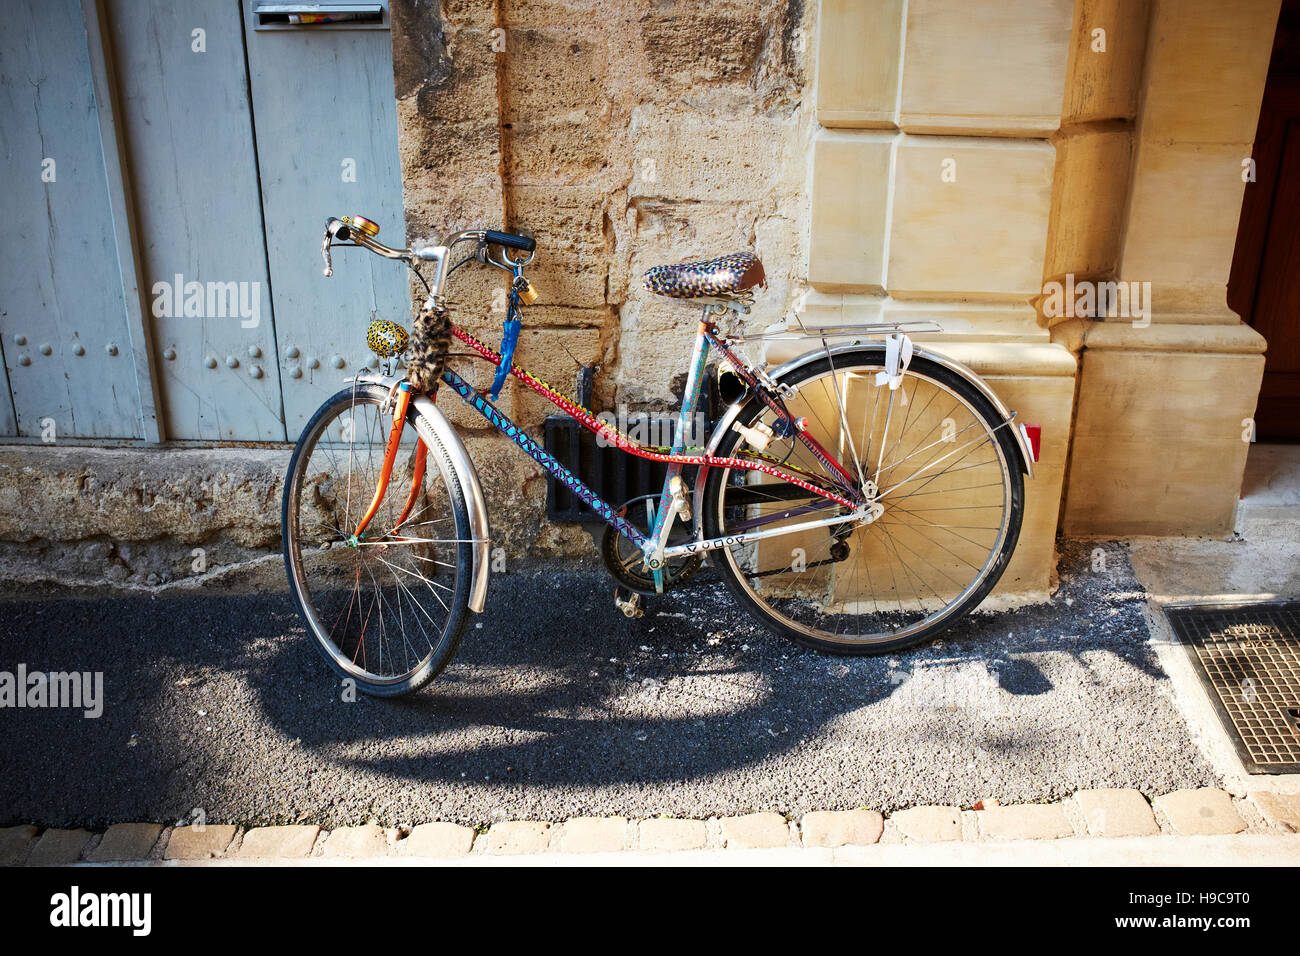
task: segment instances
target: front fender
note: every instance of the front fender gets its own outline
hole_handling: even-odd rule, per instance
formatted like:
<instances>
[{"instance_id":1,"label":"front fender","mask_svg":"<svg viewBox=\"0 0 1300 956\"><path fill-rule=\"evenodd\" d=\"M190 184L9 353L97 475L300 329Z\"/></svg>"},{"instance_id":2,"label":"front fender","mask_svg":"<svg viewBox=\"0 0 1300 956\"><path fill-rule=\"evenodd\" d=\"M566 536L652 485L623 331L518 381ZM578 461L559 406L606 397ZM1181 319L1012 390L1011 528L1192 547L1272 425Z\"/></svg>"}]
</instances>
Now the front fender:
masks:
<instances>
[{"instance_id":1,"label":"front fender","mask_svg":"<svg viewBox=\"0 0 1300 956\"><path fill-rule=\"evenodd\" d=\"M420 414L420 422L424 423L447 452L464 494L469 515L474 559L470 593L468 605L473 612L481 613L484 607L490 574L490 527L486 503L476 469L460 437L448 419L427 395L419 395L412 401Z\"/></svg>"}]
</instances>

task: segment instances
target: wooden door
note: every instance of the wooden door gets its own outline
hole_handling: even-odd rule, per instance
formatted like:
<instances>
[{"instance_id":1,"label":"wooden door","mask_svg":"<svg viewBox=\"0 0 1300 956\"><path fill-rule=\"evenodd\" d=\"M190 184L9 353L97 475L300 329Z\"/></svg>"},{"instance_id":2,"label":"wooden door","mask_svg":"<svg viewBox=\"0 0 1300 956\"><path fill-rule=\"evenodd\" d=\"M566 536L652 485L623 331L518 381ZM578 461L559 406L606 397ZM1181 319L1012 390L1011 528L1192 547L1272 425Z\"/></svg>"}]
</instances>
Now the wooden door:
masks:
<instances>
[{"instance_id":1,"label":"wooden door","mask_svg":"<svg viewBox=\"0 0 1300 956\"><path fill-rule=\"evenodd\" d=\"M235 0L111 0L108 5L138 217L142 275L152 312L155 374L159 376L168 439L285 441L271 294L267 267L240 7Z\"/></svg>"},{"instance_id":2,"label":"wooden door","mask_svg":"<svg viewBox=\"0 0 1300 956\"><path fill-rule=\"evenodd\" d=\"M258 11L267 6L283 10L287 5L247 0L246 39L261 183L267 257L273 294L287 436L294 441L318 406L374 360L365 342L365 328L373 316L410 324L409 276L402 265L358 249L341 248L334 252L334 277L323 277L320 245L327 217L360 214L382 225L380 240L395 247L406 245L391 45L385 3L377 21L307 26L267 22Z\"/></svg>"},{"instance_id":3,"label":"wooden door","mask_svg":"<svg viewBox=\"0 0 1300 956\"><path fill-rule=\"evenodd\" d=\"M1300 2L1287 0L1280 19L1254 146L1255 182L1247 182L1228 294L1228 304L1265 337L1268 344L1264 377L1255 418L1258 439L1300 439L1300 229L1296 228L1300 220Z\"/></svg>"},{"instance_id":4,"label":"wooden door","mask_svg":"<svg viewBox=\"0 0 1300 956\"><path fill-rule=\"evenodd\" d=\"M0 380L0 436L129 439L144 437L141 399L134 348L144 346L133 333L128 311L137 308L124 291L113 205L111 201L88 40L81 6L74 0L27 0L6 5L4 27L0 32L0 180L5 184L6 232L0 263L0 354L10 390Z\"/></svg>"}]
</instances>

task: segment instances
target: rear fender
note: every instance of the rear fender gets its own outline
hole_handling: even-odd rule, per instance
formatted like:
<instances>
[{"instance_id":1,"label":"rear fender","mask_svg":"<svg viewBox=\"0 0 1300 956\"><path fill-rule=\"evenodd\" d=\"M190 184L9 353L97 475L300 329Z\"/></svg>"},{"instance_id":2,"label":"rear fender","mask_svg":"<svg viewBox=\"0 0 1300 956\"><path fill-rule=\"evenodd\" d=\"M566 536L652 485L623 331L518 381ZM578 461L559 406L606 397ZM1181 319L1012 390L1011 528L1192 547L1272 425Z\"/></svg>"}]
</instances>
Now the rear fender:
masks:
<instances>
[{"instance_id":1,"label":"rear fender","mask_svg":"<svg viewBox=\"0 0 1300 956\"><path fill-rule=\"evenodd\" d=\"M1014 422L1016 413L1009 410L988 384L967 366L940 354L920 347L914 347L913 358L920 357L951 370L966 380L989 401L1014 438L1022 470L1030 478L1034 478L1034 459L1027 435ZM743 399L728 407L718 421L710 437L706 452L711 457L730 431L747 401ZM801 355L769 371L771 378L778 382L810 363L825 358L826 350L816 350ZM840 354L873 350L884 352L884 345L855 343L832 347L829 351L832 358ZM702 516L703 494L707 469L701 467L693 493L694 514ZM697 536L703 536L702 519L697 519Z\"/></svg>"}]
</instances>

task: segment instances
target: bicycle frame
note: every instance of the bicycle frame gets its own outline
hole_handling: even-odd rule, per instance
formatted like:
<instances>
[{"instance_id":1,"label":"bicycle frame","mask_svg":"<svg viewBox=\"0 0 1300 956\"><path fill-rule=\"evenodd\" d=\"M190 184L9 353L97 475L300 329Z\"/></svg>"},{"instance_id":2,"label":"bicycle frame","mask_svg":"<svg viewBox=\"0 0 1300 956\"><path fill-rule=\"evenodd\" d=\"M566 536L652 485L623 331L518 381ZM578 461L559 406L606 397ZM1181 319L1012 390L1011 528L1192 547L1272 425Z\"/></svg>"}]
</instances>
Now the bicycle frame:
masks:
<instances>
[{"instance_id":1,"label":"bicycle frame","mask_svg":"<svg viewBox=\"0 0 1300 956\"><path fill-rule=\"evenodd\" d=\"M452 369L445 370L441 379L468 404L586 504L600 518L642 550L646 564L659 578L666 559L852 521L871 521L877 514L847 470L808 432L803 421L794 419L764 382L736 356L707 319L708 311L698 325L692 360L672 447L666 453L628 439L527 371L512 363L509 373L581 423L586 429L628 453L669 464L650 533L644 534L550 454L531 436ZM715 347L755 396L774 412L785 436L793 435L826 467L837 482L836 488L824 487L811 475L803 477L771 463L754 459L688 454L685 440L700 397L709 347ZM674 481L688 465L700 468L697 484L702 483L709 467L759 471L785 481L823 500L815 504L752 519L744 533L693 541L668 548L666 544L673 520L680 515L671 490ZM409 383L403 381L394 386L394 421L374 498L353 536L361 540L387 490L410 399ZM502 356L455 325L451 333L489 363L500 366ZM777 528L763 528L768 524L837 505L836 514ZM422 441L417 442L417 469L422 470L425 449ZM414 498L413 493L403 509L403 519Z\"/></svg>"},{"instance_id":2,"label":"bicycle frame","mask_svg":"<svg viewBox=\"0 0 1300 956\"><path fill-rule=\"evenodd\" d=\"M628 522L609 504L554 458L496 406L451 369L444 372L443 380L463 399L587 505L599 517L641 549L651 570L660 570L665 559L854 520L871 520L870 505L853 485L851 475L807 431L802 422L793 419L760 379L732 352L709 321L700 321L673 445L667 453L640 444L615 431L590 412L515 364L509 373L577 420L589 431L626 452L669 465L650 534L643 534ZM668 531L676 511L670 485L687 465L700 468L697 483L702 483L709 467L759 471L787 482L825 500L814 507L840 506L851 511L800 524L665 547ZM742 379L810 451L830 468L842 485L832 490L768 462L744 458L719 457L709 454L686 454L685 437L698 404L709 347L715 347ZM465 331L453 326L452 334L489 362L498 366L502 357ZM754 527L786 519L790 514L783 512L755 519Z\"/></svg>"},{"instance_id":3,"label":"bicycle frame","mask_svg":"<svg viewBox=\"0 0 1300 956\"><path fill-rule=\"evenodd\" d=\"M854 452L855 477L784 406L779 378L792 364L776 370L774 378L741 362L709 318L737 305L733 300L701 299L704 311L697 329L692 360L672 447L666 450L642 445L607 426L587 410L511 362L508 372L597 435L627 453L669 465L648 534L642 534L625 517L549 454L504 413L453 370L444 370L441 380L605 521L641 550L645 566L653 572L657 590L662 588L662 570L668 559L832 525L872 523L884 513L874 478L868 479ZM703 454L687 454L685 439L700 395L709 348L717 350L755 398L774 414L773 432L783 439L796 438L825 470L827 477L763 460L759 445L756 458L718 457L712 454L737 420L744 402L735 402L716 428ZM707 472L712 467L761 472L777 478L820 499L813 504L753 517L742 524L743 531L715 539L704 539L698 513ZM433 262L437 272L428 288L430 303L440 303L450 249L462 241L478 241L478 259L513 273L518 280L531 256L516 261L507 256L503 245L499 261L483 245L510 236L475 230L454 233L442 245L403 250L388 248L363 232L353 230L354 243L390 259ZM352 536L353 545L363 538L386 493L410 402L415 401L426 415L436 414L435 395L411 395L409 382L397 380L389 400L396 412L376 493ZM954 369L983 392L1009 427L1014 418L979 377L944 357L927 353L927 358ZM451 333L500 370L503 357L463 330L452 325ZM397 524L404 521L416 499L428 452L422 441L417 443L416 478ZM694 541L670 547L666 545L675 519L695 521ZM1034 454L1026 427L1013 428L1024 469L1032 478ZM322 244L326 275L331 275L330 245L344 221L329 219ZM698 467L693 510L680 483L682 470L688 466ZM832 515L780 527L763 527L837 505ZM480 606L487 579L476 572L475 594ZM828 359L842 348L827 346L824 332L820 335ZM486 516L474 519L486 529Z\"/></svg>"}]
</instances>

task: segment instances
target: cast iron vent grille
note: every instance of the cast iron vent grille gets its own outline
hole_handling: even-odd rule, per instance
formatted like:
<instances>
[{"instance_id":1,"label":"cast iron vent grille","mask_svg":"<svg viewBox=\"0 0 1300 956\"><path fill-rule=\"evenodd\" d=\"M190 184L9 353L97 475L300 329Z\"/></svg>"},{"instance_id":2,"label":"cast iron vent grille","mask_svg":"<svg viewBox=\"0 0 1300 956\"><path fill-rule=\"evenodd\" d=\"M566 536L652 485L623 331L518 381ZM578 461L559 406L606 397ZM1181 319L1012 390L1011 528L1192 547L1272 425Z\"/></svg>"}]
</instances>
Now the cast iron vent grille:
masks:
<instances>
[{"instance_id":1,"label":"cast iron vent grille","mask_svg":"<svg viewBox=\"0 0 1300 956\"><path fill-rule=\"evenodd\" d=\"M662 491L669 464L639 457L597 440L596 436L567 414L546 417L543 424L543 448L607 502L617 507L634 498ZM677 423L677 415L636 412L616 424L630 437L648 445L671 446ZM546 509L548 521L576 523L598 520L591 508L548 473ZM697 405L694 441L704 442L711 433L716 417L716 375L714 366L708 366ZM588 366L579 371L575 396L579 404L590 408L595 368ZM698 468L688 467L683 470L683 477L692 488Z\"/></svg>"},{"instance_id":2,"label":"cast iron vent grille","mask_svg":"<svg viewBox=\"0 0 1300 956\"><path fill-rule=\"evenodd\" d=\"M616 507L633 498L662 491L669 464L634 456L611 445L602 445L592 433L569 416L549 416L543 424L544 448L607 502ZM547 518L555 522L582 522L597 519L589 506L549 474L547 480ZM643 419L649 434L661 436L664 444L670 444L677 427L675 419L647 417ZM693 484L696 468L686 468L683 474L689 484Z\"/></svg>"},{"instance_id":3,"label":"cast iron vent grille","mask_svg":"<svg viewBox=\"0 0 1300 956\"><path fill-rule=\"evenodd\" d=\"M1300 600L1246 605L1184 605L1164 609L1176 635L1183 642L1249 773L1300 773Z\"/></svg>"}]
</instances>

